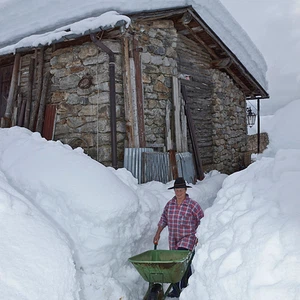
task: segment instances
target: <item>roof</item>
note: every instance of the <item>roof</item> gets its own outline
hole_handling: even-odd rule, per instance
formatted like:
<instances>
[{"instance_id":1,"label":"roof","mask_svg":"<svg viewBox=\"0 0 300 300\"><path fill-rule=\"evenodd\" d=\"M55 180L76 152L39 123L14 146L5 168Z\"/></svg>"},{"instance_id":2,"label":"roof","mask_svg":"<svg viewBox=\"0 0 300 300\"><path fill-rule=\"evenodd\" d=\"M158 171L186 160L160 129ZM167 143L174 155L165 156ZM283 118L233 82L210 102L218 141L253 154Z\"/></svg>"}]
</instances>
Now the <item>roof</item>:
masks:
<instances>
[{"instance_id":1,"label":"roof","mask_svg":"<svg viewBox=\"0 0 300 300\"><path fill-rule=\"evenodd\" d=\"M223 69L231 76L235 76L235 81L243 80L239 82L240 86L244 86L244 91L250 86L256 85L257 89L253 95L248 93L248 97L268 97L266 75L267 67L263 57L248 36L218 0L191 0L183 1L177 0L169 1L151 0L153 1L135 0L125 2L121 0L110 1L88 0L83 1L79 0L62 1L58 0L31 0L33 5L29 7L24 0L4 0L4 4L0 4L2 18L0 20L0 55L11 53L23 47L35 47L40 44L49 44L65 37L71 38L85 34L92 30L106 29L120 24L120 20L127 23L126 15L137 18L138 14L142 18L150 18L154 16L173 14L175 18L183 12L190 14L191 20L188 24L177 22L177 29L182 32L186 30L188 37L208 46L208 50L215 62L215 67ZM114 16L113 20L106 16ZM181 4L188 4L184 8ZM111 10L117 10L119 14Z\"/></svg>"}]
</instances>

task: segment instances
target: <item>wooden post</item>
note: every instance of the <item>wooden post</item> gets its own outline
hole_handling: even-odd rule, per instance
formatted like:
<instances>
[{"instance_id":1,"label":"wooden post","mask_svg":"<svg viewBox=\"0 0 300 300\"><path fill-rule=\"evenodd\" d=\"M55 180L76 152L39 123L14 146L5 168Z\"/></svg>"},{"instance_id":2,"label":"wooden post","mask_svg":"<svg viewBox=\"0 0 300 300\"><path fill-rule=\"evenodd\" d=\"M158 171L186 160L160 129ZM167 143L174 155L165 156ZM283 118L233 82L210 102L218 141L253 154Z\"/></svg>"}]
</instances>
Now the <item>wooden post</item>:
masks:
<instances>
[{"instance_id":1,"label":"wooden post","mask_svg":"<svg viewBox=\"0 0 300 300\"><path fill-rule=\"evenodd\" d=\"M179 96L179 87L178 78L175 76L174 75L172 79L173 85L173 91L172 89L174 107L174 111L175 131L175 135L176 151L178 152L182 152L181 141L182 137L181 122L180 118L181 110L181 106Z\"/></svg>"},{"instance_id":2,"label":"wooden post","mask_svg":"<svg viewBox=\"0 0 300 300\"><path fill-rule=\"evenodd\" d=\"M44 115L46 102L47 98L48 87L50 79L50 72L48 71L45 76L43 83L40 105L38 113L38 115L36 127L36 131L41 133L43 128Z\"/></svg>"},{"instance_id":3,"label":"wooden post","mask_svg":"<svg viewBox=\"0 0 300 300\"><path fill-rule=\"evenodd\" d=\"M43 46L40 50L40 54L38 58L38 66L37 79L36 98L33 104L32 110L30 118L29 129L32 131L34 131L40 102L42 91L43 79L44 59L44 50Z\"/></svg>"},{"instance_id":4,"label":"wooden post","mask_svg":"<svg viewBox=\"0 0 300 300\"><path fill-rule=\"evenodd\" d=\"M133 38L133 57L135 69L136 81L136 91L137 101L138 121L138 125L139 137L140 147L146 147L145 134L144 117L143 98L142 74L141 69L141 64L139 50L138 44L138 40L135 38Z\"/></svg>"},{"instance_id":5,"label":"wooden post","mask_svg":"<svg viewBox=\"0 0 300 300\"><path fill-rule=\"evenodd\" d=\"M19 93L18 97L18 101L20 104L20 111L18 116L17 125L18 126L22 127L23 126L25 110L26 102L21 93Z\"/></svg>"},{"instance_id":6,"label":"wooden post","mask_svg":"<svg viewBox=\"0 0 300 300\"><path fill-rule=\"evenodd\" d=\"M133 123L134 147L140 147L139 132L138 112L137 107L137 99L136 86L136 82L135 69L134 62L133 58L130 58L130 71L131 83L132 99L131 99L133 115Z\"/></svg>"},{"instance_id":7,"label":"wooden post","mask_svg":"<svg viewBox=\"0 0 300 300\"><path fill-rule=\"evenodd\" d=\"M171 168L173 179L177 179L178 177L178 170L176 160L176 154L175 150L169 150L169 160Z\"/></svg>"},{"instance_id":8,"label":"wooden post","mask_svg":"<svg viewBox=\"0 0 300 300\"><path fill-rule=\"evenodd\" d=\"M125 117L126 123L126 131L128 139L128 146L129 148L136 147L135 143L134 130L134 126L133 103L133 98L131 86L131 76L130 67L129 48L129 44L128 37L125 36L123 39L123 62L125 71L123 72L124 94Z\"/></svg>"},{"instance_id":9,"label":"wooden post","mask_svg":"<svg viewBox=\"0 0 300 300\"><path fill-rule=\"evenodd\" d=\"M17 100L18 98L20 87L21 86L17 86L17 87L14 92L13 102L15 105L14 104L13 109L11 121L11 126L16 126L18 117L18 112L20 108L19 105L19 101Z\"/></svg>"},{"instance_id":10,"label":"wooden post","mask_svg":"<svg viewBox=\"0 0 300 300\"><path fill-rule=\"evenodd\" d=\"M9 93L7 101L7 104L4 116L1 121L1 127L3 128L12 126L11 125L11 121L13 105L14 100L17 87L19 69L21 56L18 52L15 56L12 76Z\"/></svg>"},{"instance_id":11,"label":"wooden post","mask_svg":"<svg viewBox=\"0 0 300 300\"><path fill-rule=\"evenodd\" d=\"M257 152L259 155L260 151L260 99L257 99Z\"/></svg>"},{"instance_id":12,"label":"wooden post","mask_svg":"<svg viewBox=\"0 0 300 300\"><path fill-rule=\"evenodd\" d=\"M25 113L24 120L24 127L29 128L29 124L31 108L32 96L33 83L34 75L34 68L35 60L32 56L30 59L29 70L28 78L27 91L27 97Z\"/></svg>"}]
</instances>

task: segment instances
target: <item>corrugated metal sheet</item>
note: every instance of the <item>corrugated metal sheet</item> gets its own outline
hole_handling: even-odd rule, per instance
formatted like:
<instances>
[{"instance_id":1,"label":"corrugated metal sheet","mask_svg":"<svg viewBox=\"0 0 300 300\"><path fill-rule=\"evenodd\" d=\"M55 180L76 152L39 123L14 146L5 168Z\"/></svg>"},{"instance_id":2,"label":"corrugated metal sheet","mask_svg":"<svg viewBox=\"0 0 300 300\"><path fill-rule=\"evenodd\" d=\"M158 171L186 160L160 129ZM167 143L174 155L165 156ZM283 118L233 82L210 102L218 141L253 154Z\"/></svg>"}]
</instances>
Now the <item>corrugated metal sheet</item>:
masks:
<instances>
[{"instance_id":1,"label":"corrugated metal sheet","mask_svg":"<svg viewBox=\"0 0 300 300\"><path fill-rule=\"evenodd\" d=\"M188 152L183 152L185 153L176 153L176 160L178 171L179 178L180 177L184 177L185 180L189 183L195 183L196 173L194 164L193 157L192 153Z\"/></svg>"},{"instance_id":2,"label":"corrugated metal sheet","mask_svg":"<svg viewBox=\"0 0 300 300\"><path fill-rule=\"evenodd\" d=\"M164 183L166 183L174 179L173 178L169 158L169 152L156 152L151 148L125 148L124 157L124 167L132 173L134 177L138 179L138 183L145 183L151 181L158 181ZM183 177L189 183L195 183L196 174L194 164L193 158L192 154L188 152L182 153L176 153L176 162L178 170L178 176Z\"/></svg>"},{"instance_id":3,"label":"corrugated metal sheet","mask_svg":"<svg viewBox=\"0 0 300 300\"><path fill-rule=\"evenodd\" d=\"M143 153L142 157L143 159L143 183L148 182L153 180L165 183L171 180L172 180L172 176L171 171L169 160L169 153L167 152L154 152L152 153Z\"/></svg>"},{"instance_id":4,"label":"corrugated metal sheet","mask_svg":"<svg viewBox=\"0 0 300 300\"><path fill-rule=\"evenodd\" d=\"M142 176L143 178L142 171L142 153L145 152L151 152L155 151L151 148L125 148L124 155L124 168L131 172L134 177L138 179L138 183L142 183Z\"/></svg>"}]
</instances>

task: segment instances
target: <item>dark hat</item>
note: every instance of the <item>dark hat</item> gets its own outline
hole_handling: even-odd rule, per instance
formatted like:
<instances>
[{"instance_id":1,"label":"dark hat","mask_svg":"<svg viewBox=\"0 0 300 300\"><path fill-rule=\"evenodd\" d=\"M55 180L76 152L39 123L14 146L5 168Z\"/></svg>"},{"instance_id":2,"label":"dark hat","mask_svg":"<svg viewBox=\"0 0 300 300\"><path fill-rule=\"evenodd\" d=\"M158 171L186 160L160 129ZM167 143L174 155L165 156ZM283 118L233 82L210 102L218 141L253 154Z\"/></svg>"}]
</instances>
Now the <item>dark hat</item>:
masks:
<instances>
[{"instance_id":1,"label":"dark hat","mask_svg":"<svg viewBox=\"0 0 300 300\"><path fill-rule=\"evenodd\" d=\"M183 177L179 177L175 180L174 185L174 186L167 189L185 188L191 188L191 186L187 186L185 181Z\"/></svg>"}]
</instances>

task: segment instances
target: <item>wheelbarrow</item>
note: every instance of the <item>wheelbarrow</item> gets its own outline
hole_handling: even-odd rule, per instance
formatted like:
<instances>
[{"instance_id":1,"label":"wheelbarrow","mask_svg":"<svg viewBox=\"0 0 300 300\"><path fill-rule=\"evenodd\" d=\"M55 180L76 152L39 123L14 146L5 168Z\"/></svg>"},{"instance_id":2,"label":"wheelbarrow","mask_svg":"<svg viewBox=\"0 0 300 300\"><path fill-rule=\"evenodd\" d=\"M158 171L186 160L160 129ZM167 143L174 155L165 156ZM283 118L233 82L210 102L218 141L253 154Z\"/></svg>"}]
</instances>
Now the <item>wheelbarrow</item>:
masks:
<instances>
[{"instance_id":1,"label":"wheelbarrow","mask_svg":"<svg viewBox=\"0 0 300 300\"><path fill-rule=\"evenodd\" d=\"M165 300L172 287L178 289L176 283L180 281L188 270L194 255L194 251L184 250L157 250L155 244L154 250L150 250L129 258L128 260L130 261L145 281L149 282L149 286L143 300ZM170 283L165 292L164 293L163 283Z\"/></svg>"}]
</instances>

